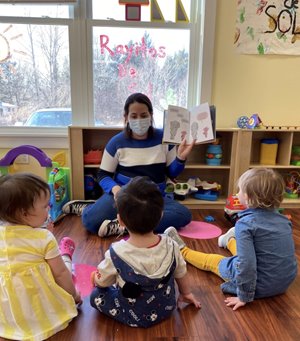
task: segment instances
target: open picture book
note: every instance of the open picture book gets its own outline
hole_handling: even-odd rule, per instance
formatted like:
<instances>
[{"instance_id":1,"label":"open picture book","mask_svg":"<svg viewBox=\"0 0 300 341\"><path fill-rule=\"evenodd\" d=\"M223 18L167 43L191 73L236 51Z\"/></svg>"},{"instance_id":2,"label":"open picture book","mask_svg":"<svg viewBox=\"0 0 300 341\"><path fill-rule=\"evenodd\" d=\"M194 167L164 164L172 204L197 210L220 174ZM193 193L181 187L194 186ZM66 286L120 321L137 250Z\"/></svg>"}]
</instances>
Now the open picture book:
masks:
<instances>
[{"instance_id":1,"label":"open picture book","mask_svg":"<svg viewBox=\"0 0 300 341\"><path fill-rule=\"evenodd\" d=\"M191 110L177 106L169 105L167 110L164 111L164 124L163 143L170 144L180 144L183 139L186 138L188 144L189 143L196 139L196 144L200 144L212 142L215 140L216 134L215 121L216 111L214 106L209 106L208 102L192 108Z\"/></svg>"}]
</instances>

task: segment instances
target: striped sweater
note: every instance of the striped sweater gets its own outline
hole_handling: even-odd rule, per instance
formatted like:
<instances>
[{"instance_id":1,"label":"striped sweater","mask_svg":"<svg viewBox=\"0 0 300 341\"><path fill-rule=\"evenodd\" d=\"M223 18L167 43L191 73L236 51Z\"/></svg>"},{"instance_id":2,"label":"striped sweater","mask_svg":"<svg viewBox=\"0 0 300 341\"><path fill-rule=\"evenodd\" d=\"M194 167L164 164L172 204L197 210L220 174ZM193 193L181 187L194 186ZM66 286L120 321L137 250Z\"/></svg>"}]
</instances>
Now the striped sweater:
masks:
<instances>
[{"instance_id":1,"label":"striped sweater","mask_svg":"<svg viewBox=\"0 0 300 341\"><path fill-rule=\"evenodd\" d=\"M97 175L97 179L100 185L106 193L110 193L112 188L116 185L124 186L130 179L136 176L147 176L153 181L158 184L161 191L164 191L166 184L166 177L174 178L180 174L184 168L184 162L180 160L176 157L176 146L172 145L166 145L162 144L163 131L155 128L153 136L143 140L138 140L131 138L127 138L123 131L112 137L106 146L103 155L102 161Z\"/></svg>"}]
</instances>

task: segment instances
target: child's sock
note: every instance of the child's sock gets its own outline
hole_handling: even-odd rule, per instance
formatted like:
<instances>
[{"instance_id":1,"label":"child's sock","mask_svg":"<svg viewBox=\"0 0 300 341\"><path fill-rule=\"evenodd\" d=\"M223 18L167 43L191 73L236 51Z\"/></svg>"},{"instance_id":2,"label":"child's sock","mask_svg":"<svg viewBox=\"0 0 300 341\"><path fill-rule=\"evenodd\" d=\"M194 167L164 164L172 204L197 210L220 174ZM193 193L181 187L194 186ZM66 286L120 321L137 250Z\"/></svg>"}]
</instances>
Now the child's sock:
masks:
<instances>
[{"instance_id":1,"label":"child's sock","mask_svg":"<svg viewBox=\"0 0 300 341\"><path fill-rule=\"evenodd\" d=\"M64 254L66 255L62 255L62 258L69 271L72 273L72 261L71 259L68 255Z\"/></svg>"},{"instance_id":2,"label":"child's sock","mask_svg":"<svg viewBox=\"0 0 300 341\"><path fill-rule=\"evenodd\" d=\"M237 255L237 251L236 240L235 238L231 238L231 240L230 238L227 245L227 249L231 252L232 255Z\"/></svg>"},{"instance_id":3,"label":"child's sock","mask_svg":"<svg viewBox=\"0 0 300 341\"><path fill-rule=\"evenodd\" d=\"M189 263L202 270L209 271L210 271L216 274L221 277L219 271L218 267L221 260L226 257L218 254L210 254L204 253L197 251L192 250L187 247L184 247L181 251L182 254L185 260Z\"/></svg>"}]
</instances>

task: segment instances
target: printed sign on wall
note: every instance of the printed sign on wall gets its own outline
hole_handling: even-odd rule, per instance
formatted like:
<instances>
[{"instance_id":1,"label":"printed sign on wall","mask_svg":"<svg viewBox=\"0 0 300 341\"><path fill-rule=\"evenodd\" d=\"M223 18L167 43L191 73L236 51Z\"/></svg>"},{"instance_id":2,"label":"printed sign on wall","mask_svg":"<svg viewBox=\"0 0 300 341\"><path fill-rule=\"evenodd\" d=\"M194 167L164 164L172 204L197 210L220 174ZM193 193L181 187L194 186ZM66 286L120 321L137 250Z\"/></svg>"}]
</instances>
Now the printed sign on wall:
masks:
<instances>
[{"instance_id":1,"label":"printed sign on wall","mask_svg":"<svg viewBox=\"0 0 300 341\"><path fill-rule=\"evenodd\" d=\"M237 15L237 21L234 41L236 48L239 53L250 54L279 54L300 55L300 12L298 0L274 0L270 1L262 0L238 0Z\"/></svg>"}]
</instances>

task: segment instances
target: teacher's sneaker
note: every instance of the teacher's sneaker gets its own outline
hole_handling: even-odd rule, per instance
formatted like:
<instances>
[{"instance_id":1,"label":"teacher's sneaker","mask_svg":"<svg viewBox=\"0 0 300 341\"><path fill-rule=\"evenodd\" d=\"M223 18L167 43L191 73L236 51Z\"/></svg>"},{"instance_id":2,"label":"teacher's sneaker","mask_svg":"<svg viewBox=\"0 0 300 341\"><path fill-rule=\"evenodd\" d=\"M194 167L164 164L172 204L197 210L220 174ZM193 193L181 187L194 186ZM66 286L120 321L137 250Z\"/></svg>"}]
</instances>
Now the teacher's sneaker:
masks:
<instances>
[{"instance_id":1,"label":"teacher's sneaker","mask_svg":"<svg viewBox=\"0 0 300 341\"><path fill-rule=\"evenodd\" d=\"M220 236L219 235L218 242L218 246L220 247L227 248L228 243L230 239L235 237L235 227L232 227L224 234Z\"/></svg>"},{"instance_id":2,"label":"teacher's sneaker","mask_svg":"<svg viewBox=\"0 0 300 341\"><path fill-rule=\"evenodd\" d=\"M92 204L96 202L95 200L74 200L66 203L62 208L62 212L66 214L75 214L79 216L81 216L83 211L87 206Z\"/></svg>"},{"instance_id":3,"label":"teacher's sneaker","mask_svg":"<svg viewBox=\"0 0 300 341\"><path fill-rule=\"evenodd\" d=\"M172 227L168 227L164 232L164 234L168 235L171 238L178 244L180 250L184 248L186 245L184 241L183 241L179 235L177 230L175 229L177 228L170 226Z\"/></svg>"},{"instance_id":4,"label":"teacher's sneaker","mask_svg":"<svg viewBox=\"0 0 300 341\"><path fill-rule=\"evenodd\" d=\"M117 219L113 219L115 220L104 220L100 227L98 231L98 235L101 237L107 237L115 235L120 236L126 233L124 227L121 227Z\"/></svg>"}]
</instances>

